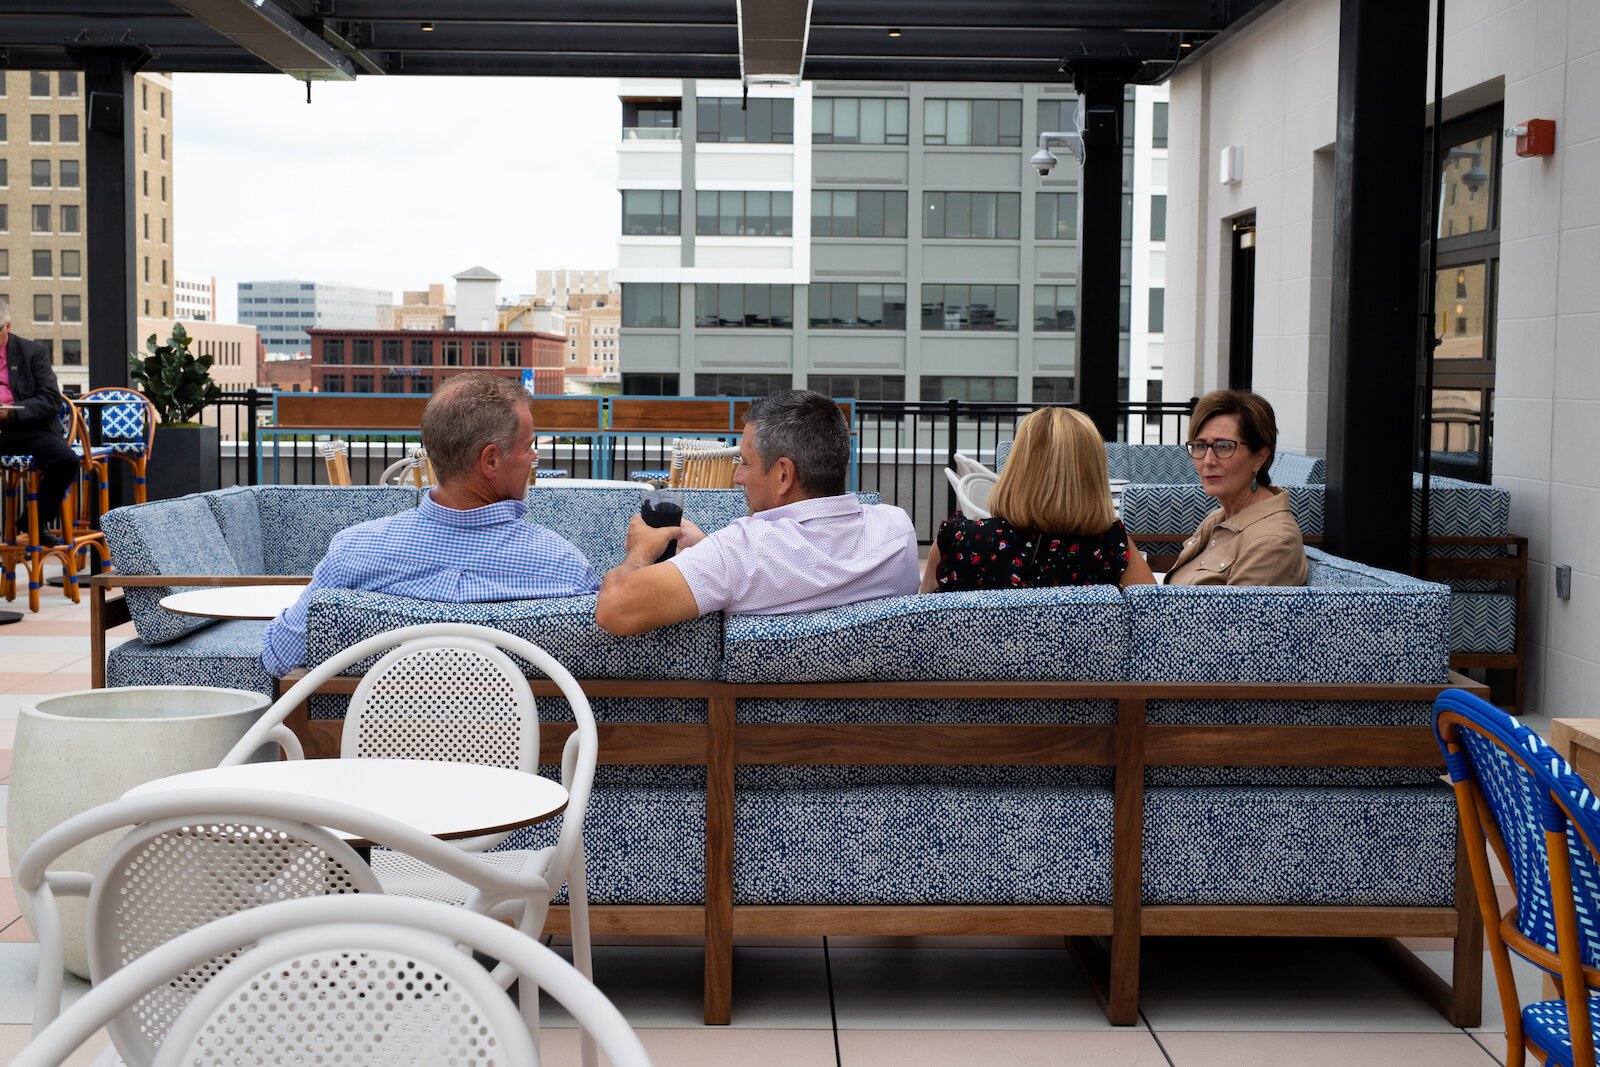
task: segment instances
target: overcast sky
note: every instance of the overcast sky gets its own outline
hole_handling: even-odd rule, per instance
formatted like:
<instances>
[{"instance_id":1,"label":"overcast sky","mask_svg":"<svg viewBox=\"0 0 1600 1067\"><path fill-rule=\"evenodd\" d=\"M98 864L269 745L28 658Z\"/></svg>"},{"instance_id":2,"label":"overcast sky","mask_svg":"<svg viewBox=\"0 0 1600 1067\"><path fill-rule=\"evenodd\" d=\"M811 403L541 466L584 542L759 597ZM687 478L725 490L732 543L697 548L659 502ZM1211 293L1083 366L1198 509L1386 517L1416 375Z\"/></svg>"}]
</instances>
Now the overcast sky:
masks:
<instances>
[{"instance_id":1,"label":"overcast sky","mask_svg":"<svg viewBox=\"0 0 1600 1067\"><path fill-rule=\"evenodd\" d=\"M443 282L470 266L485 266L503 278L503 296L533 291L536 270L560 267L602 269L615 267L620 210L615 178L621 114L614 79L487 79L362 76L352 83L315 83L308 106L304 84L283 75L174 75L175 258L177 271L217 276L220 320L233 322L238 281L296 278L402 290Z\"/></svg>"}]
</instances>

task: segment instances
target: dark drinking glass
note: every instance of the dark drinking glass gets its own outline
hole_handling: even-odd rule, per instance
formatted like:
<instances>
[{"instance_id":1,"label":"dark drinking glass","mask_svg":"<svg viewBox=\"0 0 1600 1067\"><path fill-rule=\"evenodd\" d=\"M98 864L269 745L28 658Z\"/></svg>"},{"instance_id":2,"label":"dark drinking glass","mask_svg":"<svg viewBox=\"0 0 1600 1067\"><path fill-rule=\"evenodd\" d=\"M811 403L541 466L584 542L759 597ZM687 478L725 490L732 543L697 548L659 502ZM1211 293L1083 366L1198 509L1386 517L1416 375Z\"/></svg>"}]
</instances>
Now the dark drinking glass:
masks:
<instances>
[{"instance_id":1,"label":"dark drinking glass","mask_svg":"<svg viewBox=\"0 0 1600 1067\"><path fill-rule=\"evenodd\" d=\"M680 526L683 515L683 494L681 490L663 489L649 491L643 494L641 513L643 520L653 528ZM672 558L676 552L677 540L670 540L665 549L655 562L660 562Z\"/></svg>"}]
</instances>

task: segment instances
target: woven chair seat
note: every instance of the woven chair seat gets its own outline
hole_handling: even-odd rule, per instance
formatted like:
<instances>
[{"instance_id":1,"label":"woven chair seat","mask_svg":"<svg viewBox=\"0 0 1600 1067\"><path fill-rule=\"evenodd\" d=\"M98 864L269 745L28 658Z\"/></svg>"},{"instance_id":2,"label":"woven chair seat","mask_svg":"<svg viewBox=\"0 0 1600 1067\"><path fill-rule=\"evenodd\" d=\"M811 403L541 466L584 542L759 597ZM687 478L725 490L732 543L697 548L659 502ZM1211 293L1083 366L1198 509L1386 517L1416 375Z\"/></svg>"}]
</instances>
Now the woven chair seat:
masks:
<instances>
[{"instance_id":1,"label":"woven chair seat","mask_svg":"<svg viewBox=\"0 0 1600 1067\"><path fill-rule=\"evenodd\" d=\"M1548 1000L1527 1005L1521 1013L1525 1032L1539 1048L1547 1053L1546 1067L1572 1067L1574 1059L1565 1002L1561 1000ZM1589 1001L1591 1016L1600 1015L1600 996L1591 996Z\"/></svg>"},{"instance_id":2,"label":"woven chair seat","mask_svg":"<svg viewBox=\"0 0 1600 1067\"><path fill-rule=\"evenodd\" d=\"M29 455L0 455L0 469L28 471L33 469L33 457Z\"/></svg>"}]
</instances>

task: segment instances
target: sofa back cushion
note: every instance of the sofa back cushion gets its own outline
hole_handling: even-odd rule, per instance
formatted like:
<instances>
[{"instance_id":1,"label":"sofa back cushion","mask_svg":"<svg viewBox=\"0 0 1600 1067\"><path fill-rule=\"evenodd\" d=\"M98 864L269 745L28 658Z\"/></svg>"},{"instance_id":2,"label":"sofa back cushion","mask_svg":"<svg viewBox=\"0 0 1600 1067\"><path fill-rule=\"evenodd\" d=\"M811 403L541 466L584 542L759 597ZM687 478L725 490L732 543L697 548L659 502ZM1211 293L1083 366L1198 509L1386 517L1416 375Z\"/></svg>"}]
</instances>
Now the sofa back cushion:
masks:
<instances>
[{"instance_id":1,"label":"sofa back cushion","mask_svg":"<svg viewBox=\"0 0 1600 1067\"><path fill-rule=\"evenodd\" d=\"M268 485L255 488L261 530L263 534L262 559L266 573L280 575L310 575L325 554L333 536L348 527L377 518L397 514L415 507L420 496L414 487L367 486L300 486Z\"/></svg>"},{"instance_id":2,"label":"sofa back cushion","mask_svg":"<svg viewBox=\"0 0 1600 1067\"><path fill-rule=\"evenodd\" d=\"M873 600L822 611L783 615L731 615L727 618L723 652L723 679L732 682L759 682L937 680L1108 680L1122 677L1128 643L1129 612L1117 589L1109 585L1036 589L922 594Z\"/></svg>"},{"instance_id":3,"label":"sofa back cushion","mask_svg":"<svg viewBox=\"0 0 1600 1067\"><path fill-rule=\"evenodd\" d=\"M1274 484L1288 486L1300 484L1321 484L1325 482L1325 459L1280 450L1273 458L1270 475Z\"/></svg>"},{"instance_id":4,"label":"sofa back cushion","mask_svg":"<svg viewBox=\"0 0 1600 1067\"><path fill-rule=\"evenodd\" d=\"M102 526L115 568L121 575L237 575L241 572L203 493L112 510L102 516ZM139 638L149 644L161 644L213 624L216 620L177 615L160 609L160 598L180 590L168 587L132 588L125 589L126 601Z\"/></svg>"},{"instance_id":5,"label":"sofa back cushion","mask_svg":"<svg viewBox=\"0 0 1600 1067\"><path fill-rule=\"evenodd\" d=\"M1121 494L1120 513L1123 522L1130 534L1192 534L1218 504L1199 484L1135 484L1124 486ZM1324 524L1325 487L1321 484L1287 484L1283 486L1289 494L1290 509L1304 536L1321 535Z\"/></svg>"},{"instance_id":6,"label":"sofa back cushion","mask_svg":"<svg viewBox=\"0 0 1600 1067\"><path fill-rule=\"evenodd\" d=\"M218 525L229 551L233 555L240 574L253 575L272 573L266 569L264 541L257 502L258 487L235 486L202 494Z\"/></svg>"},{"instance_id":7,"label":"sofa back cushion","mask_svg":"<svg viewBox=\"0 0 1600 1067\"><path fill-rule=\"evenodd\" d=\"M1185 450L1179 445L1157 445L1108 442L1106 446L1109 477L1133 483L1168 484L1199 484L1192 461Z\"/></svg>"}]
</instances>

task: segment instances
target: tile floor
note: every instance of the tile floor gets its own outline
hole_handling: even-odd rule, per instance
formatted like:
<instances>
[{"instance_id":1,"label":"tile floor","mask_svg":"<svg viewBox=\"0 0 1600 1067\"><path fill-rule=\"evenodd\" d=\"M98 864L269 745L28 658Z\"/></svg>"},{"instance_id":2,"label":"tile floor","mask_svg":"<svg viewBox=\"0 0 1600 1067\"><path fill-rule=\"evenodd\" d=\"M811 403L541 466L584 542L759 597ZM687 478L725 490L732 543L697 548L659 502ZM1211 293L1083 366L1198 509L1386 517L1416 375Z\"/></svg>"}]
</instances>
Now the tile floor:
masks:
<instances>
[{"instance_id":1,"label":"tile floor","mask_svg":"<svg viewBox=\"0 0 1600 1067\"><path fill-rule=\"evenodd\" d=\"M637 1029L659 1067L759 1064L763 1067L861 1067L898 1064L953 1065L1175 1067L1390 1064L1436 1067L1503 1064L1506 1042L1486 961L1484 1027L1468 1031L1451 1027L1387 969L1366 943L1338 941L1182 940L1152 943L1145 951L1141 1023L1131 1028L1108 1027L1071 952L1060 939L887 939L834 937L741 944L735 954L735 1019L729 1028L700 1025L700 949L681 940L605 942L595 948L598 982ZM21 707L37 696L89 687L87 604L73 606L51 588L39 613L0 630L0 1063L8 1062L26 1042L38 953L16 906L5 847L3 808L16 718ZM545 1062L577 1063L577 1036L559 1010L546 1012ZM1413 942L1427 963L1444 973L1449 962L1446 942ZM68 1062L87 1065L107 1043L102 1031ZM1539 984L1530 969L1519 973L1529 996ZM81 981L67 995L81 996Z\"/></svg>"}]
</instances>

